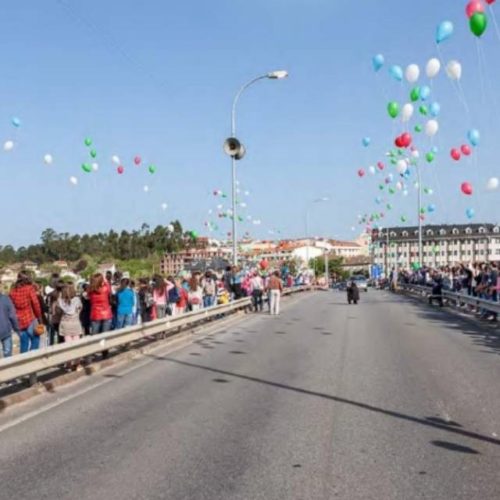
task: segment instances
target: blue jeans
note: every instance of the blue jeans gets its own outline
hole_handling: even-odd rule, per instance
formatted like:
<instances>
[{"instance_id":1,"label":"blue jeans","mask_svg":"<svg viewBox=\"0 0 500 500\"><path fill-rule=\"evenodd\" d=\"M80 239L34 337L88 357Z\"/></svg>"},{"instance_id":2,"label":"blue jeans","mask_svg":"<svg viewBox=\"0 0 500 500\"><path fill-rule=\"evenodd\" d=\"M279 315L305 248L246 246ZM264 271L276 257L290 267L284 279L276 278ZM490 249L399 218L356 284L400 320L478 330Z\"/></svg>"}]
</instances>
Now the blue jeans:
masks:
<instances>
[{"instance_id":1,"label":"blue jeans","mask_svg":"<svg viewBox=\"0 0 500 500\"><path fill-rule=\"evenodd\" d=\"M205 295L203 298L203 307L206 308L211 307L214 305L215 301L215 296L209 295Z\"/></svg>"},{"instance_id":2,"label":"blue jeans","mask_svg":"<svg viewBox=\"0 0 500 500\"><path fill-rule=\"evenodd\" d=\"M132 325L133 323L133 315L131 314L118 314L117 317L116 325L116 329L126 328L127 327Z\"/></svg>"},{"instance_id":3,"label":"blue jeans","mask_svg":"<svg viewBox=\"0 0 500 500\"><path fill-rule=\"evenodd\" d=\"M1 340L2 345L3 355L4 358L12 356L12 336L9 336Z\"/></svg>"},{"instance_id":4,"label":"blue jeans","mask_svg":"<svg viewBox=\"0 0 500 500\"><path fill-rule=\"evenodd\" d=\"M39 349L40 337L34 333L34 329L37 323L35 319L26 329L20 331L20 352L23 353L33 350Z\"/></svg>"},{"instance_id":5,"label":"blue jeans","mask_svg":"<svg viewBox=\"0 0 500 500\"><path fill-rule=\"evenodd\" d=\"M111 330L112 322L111 318L110 320L91 321L91 331L93 335L106 332Z\"/></svg>"}]
</instances>

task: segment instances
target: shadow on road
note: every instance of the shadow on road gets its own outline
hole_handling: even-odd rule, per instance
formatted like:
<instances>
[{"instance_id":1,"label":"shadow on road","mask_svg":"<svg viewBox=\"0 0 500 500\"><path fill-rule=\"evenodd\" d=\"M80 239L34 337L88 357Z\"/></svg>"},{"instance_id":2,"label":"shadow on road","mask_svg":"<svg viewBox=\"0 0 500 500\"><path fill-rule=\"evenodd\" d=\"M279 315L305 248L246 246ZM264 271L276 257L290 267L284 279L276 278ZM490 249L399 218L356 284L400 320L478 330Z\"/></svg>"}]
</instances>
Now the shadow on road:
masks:
<instances>
[{"instance_id":1,"label":"shadow on road","mask_svg":"<svg viewBox=\"0 0 500 500\"><path fill-rule=\"evenodd\" d=\"M442 448L447 450L461 453L474 454L480 454L478 451L472 448L454 443L443 441L430 441L434 446Z\"/></svg>"},{"instance_id":2,"label":"shadow on road","mask_svg":"<svg viewBox=\"0 0 500 500\"><path fill-rule=\"evenodd\" d=\"M466 430L462 428L457 428L460 424L443 421L432 417L422 418L378 407L357 401L328 394L309 390L259 378L188 362L168 357L159 356L149 354L148 357L161 361L165 361L218 374L237 378L248 381L266 385L305 395L317 397L384 415L425 426L442 430L457 435L500 446L500 440L489 436Z\"/></svg>"}]
</instances>

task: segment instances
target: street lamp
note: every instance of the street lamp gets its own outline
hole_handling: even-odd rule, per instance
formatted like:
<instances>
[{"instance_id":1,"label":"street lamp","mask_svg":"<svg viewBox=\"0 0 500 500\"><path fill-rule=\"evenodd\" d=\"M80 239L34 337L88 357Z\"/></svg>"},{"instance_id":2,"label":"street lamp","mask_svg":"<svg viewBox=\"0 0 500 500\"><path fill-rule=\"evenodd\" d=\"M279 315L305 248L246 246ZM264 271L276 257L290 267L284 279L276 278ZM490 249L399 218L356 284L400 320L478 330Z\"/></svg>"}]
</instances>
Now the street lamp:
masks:
<instances>
[{"instance_id":1,"label":"street lamp","mask_svg":"<svg viewBox=\"0 0 500 500\"><path fill-rule=\"evenodd\" d=\"M311 209L313 204L316 204L330 201L330 198L326 196L315 199L307 205L306 209L305 220L305 228L306 242L307 240L306 247L306 254L307 268L309 268L309 213Z\"/></svg>"},{"instance_id":2,"label":"street lamp","mask_svg":"<svg viewBox=\"0 0 500 500\"><path fill-rule=\"evenodd\" d=\"M242 93L249 87L255 83L263 79L280 80L288 77L288 72L284 70L277 70L257 77L251 80L242 86L237 93L234 98L232 106L231 121L231 137L225 143L224 148L226 153L231 156L232 166L232 227L233 249L233 265L236 265L238 261L237 248L237 232L236 223L237 219L236 208L236 160L242 159L245 153L245 148L236 138L236 107Z\"/></svg>"},{"instance_id":3,"label":"street lamp","mask_svg":"<svg viewBox=\"0 0 500 500\"><path fill-rule=\"evenodd\" d=\"M421 174L420 167L417 161L416 169L417 171L418 193L418 243L419 265L422 268L424 264L423 261L423 246L422 237L423 239L422 230L422 215L421 211L422 207L422 195Z\"/></svg>"}]
</instances>

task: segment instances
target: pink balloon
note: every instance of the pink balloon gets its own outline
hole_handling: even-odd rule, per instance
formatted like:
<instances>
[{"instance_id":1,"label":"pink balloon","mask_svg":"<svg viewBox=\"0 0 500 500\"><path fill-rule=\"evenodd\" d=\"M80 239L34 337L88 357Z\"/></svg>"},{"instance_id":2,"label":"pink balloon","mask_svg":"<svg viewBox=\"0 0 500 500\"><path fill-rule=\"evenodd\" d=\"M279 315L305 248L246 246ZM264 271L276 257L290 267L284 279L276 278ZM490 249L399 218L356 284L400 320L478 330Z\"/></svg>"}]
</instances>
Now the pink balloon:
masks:
<instances>
[{"instance_id":1,"label":"pink balloon","mask_svg":"<svg viewBox=\"0 0 500 500\"><path fill-rule=\"evenodd\" d=\"M459 150L455 148L453 148L450 153L451 156L453 160L458 161L460 160L461 156L461 154Z\"/></svg>"},{"instance_id":2,"label":"pink balloon","mask_svg":"<svg viewBox=\"0 0 500 500\"><path fill-rule=\"evenodd\" d=\"M117 173L121 175L122 174L124 173L124 167L120 165L120 166L117 167Z\"/></svg>"},{"instance_id":3,"label":"pink balloon","mask_svg":"<svg viewBox=\"0 0 500 500\"><path fill-rule=\"evenodd\" d=\"M495 1L496 0L486 0L486 2L488 5L492 5Z\"/></svg>"},{"instance_id":4,"label":"pink balloon","mask_svg":"<svg viewBox=\"0 0 500 500\"><path fill-rule=\"evenodd\" d=\"M468 18L471 18L475 13L480 12L484 12L484 8L481 1L479 0L472 0L467 3L466 8L466 14Z\"/></svg>"},{"instance_id":5,"label":"pink balloon","mask_svg":"<svg viewBox=\"0 0 500 500\"><path fill-rule=\"evenodd\" d=\"M469 156L472 152L472 151L469 145L462 145L461 147L461 151L465 156Z\"/></svg>"},{"instance_id":6,"label":"pink balloon","mask_svg":"<svg viewBox=\"0 0 500 500\"><path fill-rule=\"evenodd\" d=\"M360 178L364 176L365 175L365 171L363 169L359 169L357 173Z\"/></svg>"},{"instance_id":7,"label":"pink balloon","mask_svg":"<svg viewBox=\"0 0 500 500\"><path fill-rule=\"evenodd\" d=\"M461 185L461 189L462 193L469 196L473 194L473 189L472 185L468 182L463 182Z\"/></svg>"},{"instance_id":8,"label":"pink balloon","mask_svg":"<svg viewBox=\"0 0 500 500\"><path fill-rule=\"evenodd\" d=\"M380 170L384 170L385 166L382 162L378 162L377 165L377 166L379 169Z\"/></svg>"},{"instance_id":9,"label":"pink balloon","mask_svg":"<svg viewBox=\"0 0 500 500\"><path fill-rule=\"evenodd\" d=\"M140 165L142 160L140 156L136 156L134 159L134 162L136 166Z\"/></svg>"}]
</instances>

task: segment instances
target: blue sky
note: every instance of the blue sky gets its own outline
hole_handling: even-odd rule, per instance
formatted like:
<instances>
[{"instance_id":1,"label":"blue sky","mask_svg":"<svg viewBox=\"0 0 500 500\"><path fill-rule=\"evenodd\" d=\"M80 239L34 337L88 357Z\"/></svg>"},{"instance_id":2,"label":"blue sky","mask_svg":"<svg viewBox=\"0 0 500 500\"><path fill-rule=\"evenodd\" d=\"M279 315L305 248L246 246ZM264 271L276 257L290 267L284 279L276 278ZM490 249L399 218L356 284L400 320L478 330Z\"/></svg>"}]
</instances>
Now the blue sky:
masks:
<instances>
[{"instance_id":1,"label":"blue sky","mask_svg":"<svg viewBox=\"0 0 500 500\"><path fill-rule=\"evenodd\" d=\"M240 227L256 236L269 237L269 231L278 228L283 236L298 237L304 234L304 214L308 202L320 196L331 196L331 202L315 205L311 212L311 234L349 238L358 233L357 215L381 210L374 202L381 177L357 179L356 171L380 160L404 127L388 118L385 109L389 98L405 103L411 86L392 81L386 72L389 64L424 64L436 55L435 28L444 18L455 22L455 35L441 46L444 63L457 58L463 65L462 85L470 111L468 115L444 72L433 83L434 98L441 103L440 131L433 144L441 148L435 164L422 164L424 183L435 191L425 202L435 204L437 209L427 222L464 222L467 207L476 209L476 221L498 222L499 192L488 193L483 189L488 177L500 176L498 148L500 59L500 42L492 23L478 50L464 14L465 1L448 0L339 2L331 0L188 0L181 2L117 0L45 0L4 0L0 34L1 75L0 142L12 139L16 145L12 152L0 151L0 180L3 213L0 222L0 245L36 243L43 228L80 233L162 224L178 217L186 228L205 233L204 221L212 220L207 212L221 202L210 193L215 189L230 190L230 162L222 152L222 142L230 133L230 103L239 86L254 76L276 69L288 69L291 77L285 81L262 81L243 94L238 111L238 131L249 153L238 165L241 189L250 191L245 212L263 223ZM449 150L464 143L470 127L480 129L483 139L472 158L456 163L449 158ZM402 214L415 223L415 189L405 198L397 194L390 200L394 208L384 223L397 224ZM79 167L89 156L82 140L92 137L100 166L98 173L84 174ZM375 75L370 60L377 52L384 54L388 66ZM464 179L473 183L476 193L472 199L461 195L458 188ZM109 158L116 153L125 165L125 174L119 177ZM423 153L433 145L427 138L419 137L419 148ZM146 165L136 168L131 159L139 153ZM43 156L48 153L55 157L52 166L44 165ZM18 130L10 124L12 115L23 120ZM365 149L361 144L363 136L370 136L373 144ZM149 162L158 166L154 176L146 172ZM76 187L68 182L72 174L80 180ZM227 220L216 236L229 230Z\"/></svg>"}]
</instances>

